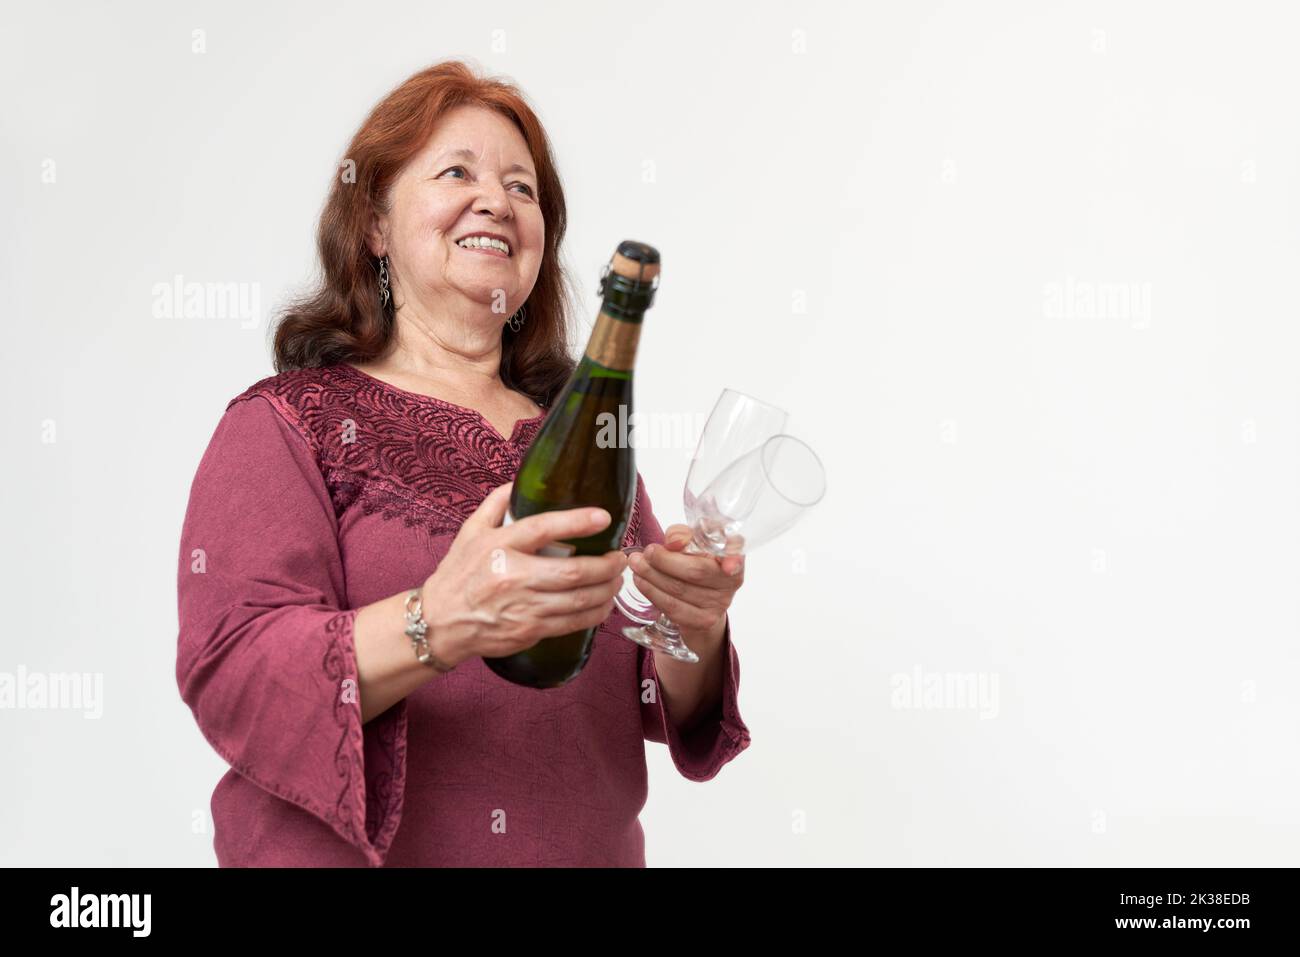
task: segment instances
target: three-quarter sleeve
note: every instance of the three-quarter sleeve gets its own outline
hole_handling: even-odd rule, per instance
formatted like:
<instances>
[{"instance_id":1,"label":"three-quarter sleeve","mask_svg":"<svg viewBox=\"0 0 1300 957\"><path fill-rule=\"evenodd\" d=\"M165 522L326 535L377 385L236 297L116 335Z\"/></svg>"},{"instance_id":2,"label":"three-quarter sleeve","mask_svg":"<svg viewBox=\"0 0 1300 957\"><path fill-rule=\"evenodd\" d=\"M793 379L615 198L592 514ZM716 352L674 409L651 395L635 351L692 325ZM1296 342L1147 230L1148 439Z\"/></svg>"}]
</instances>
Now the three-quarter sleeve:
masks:
<instances>
[{"instance_id":1,"label":"three-quarter sleeve","mask_svg":"<svg viewBox=\"0 0 1300 957\"><path fill-rule=\"evenodd\" d=\"M653 651L640 645L640 685L642 689L642 725L645 739L666 744L676 768L684 778L701 782L710 780L730 761L750 745L750 733L740 714L738 700L740 670L738 656L731 638L731 624L728 616L721 652L725 661L722 698L714 711L682 734L670 720L663 705ZM642 477L637 475L637 496L640 515L636 544L643 546L664 541L663 529L654 514ZM647 681L652 682L653 694L646 694Z\"/></svg>"},{"instance_id":2,"label":"three-quarter sleeve","mask_svg":"<svg viewBox=\"0 0 1300 957\"><path fill-rule=\"evenodd\" d=\"M262 789L313 814L361 852L370 866L382 866L401 817L406 769L407 709L405 699L363 725L353 635L356 611L348 609L336 518L309 434L296 428L267 396L254 394L232 402L224 413L197 468L184 520L178 576L179 630L176 675L182 699L191 708L202 734L235 771Z\"/></svg>"}]
</instances>

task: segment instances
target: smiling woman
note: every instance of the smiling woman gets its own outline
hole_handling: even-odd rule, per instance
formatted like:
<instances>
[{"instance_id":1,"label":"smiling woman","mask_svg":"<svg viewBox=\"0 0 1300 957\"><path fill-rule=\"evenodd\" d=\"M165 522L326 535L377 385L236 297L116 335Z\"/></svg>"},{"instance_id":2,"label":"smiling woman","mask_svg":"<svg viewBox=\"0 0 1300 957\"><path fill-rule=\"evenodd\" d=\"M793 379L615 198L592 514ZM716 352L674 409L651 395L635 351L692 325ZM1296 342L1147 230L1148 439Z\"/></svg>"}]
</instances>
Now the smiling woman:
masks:
<instances>
[{"instance_id":1,"label":"smiling woman","mask_svg":"<svg viewBox=\"0 0 1300 957\"><path fill-rule=\"evenodd\" d=\"M680 774L706 781L750 743L738 706L739 665L724 610L736 585L710 591L710 625L689 641L702 660L687 669L621 637L626 620L611 608L627 564L622 551L562 558L538 554L549 542L592 535L610 522L603 509L575 508L530 515L503 527L509 493L523 456L569 376L568 285L559 264L566 204L544 131L517 89L450 61L416 74L383 99L357 131L346 155L357 175L335 180L319 225L320 285L286 309L275 334L275 373L230 399L194 476L180 542L177 682L203 734L230 766L212 796L216 857L222 866L645 865L644 836L638 817L647 797L646 739L666 744ZM542 692L493 675L482 658L504 658L549 637L597 627L590 659L578 680ZM623 546L664 543L665 538L640 475ZM655 580L677 596L697 592L705 556L676 555Z\"/></svg>"},{"instance_id":2,"label":"smiling woman","mask_svg":"<svg viewBox=\"0 0 1300 957\"><path fill-rule=\"evenodd\" d=\"M559 250L567 228L566 200L545 131L520 92L508 83L477 77L467 65L451 60L414 75L375 108L349 144L344 164L352 175L336 176L320 224L318 247L324 273L319 287L287 309L275 335L276 371L350 361L391 378L423 379L420 391L429 391L446 370L422 368L422 343L408 349L406 375L388 353L404 351L392 341L402 333L394 319L406 303L428 329L433 317L443 317L442 332L479 330L499 347L499 368L486 371L479 362L479 385L492 370L507 389L520 391L544 405L573 369L566 318L571 308L570 284L560 265ZM488 252L463 249L459 241L485 233L509 247L504 263ZM381 272L387 272L393 292L385 308L379 294ZM458 374L439 386L454 390Z\"/></svg>"}]
</instances>

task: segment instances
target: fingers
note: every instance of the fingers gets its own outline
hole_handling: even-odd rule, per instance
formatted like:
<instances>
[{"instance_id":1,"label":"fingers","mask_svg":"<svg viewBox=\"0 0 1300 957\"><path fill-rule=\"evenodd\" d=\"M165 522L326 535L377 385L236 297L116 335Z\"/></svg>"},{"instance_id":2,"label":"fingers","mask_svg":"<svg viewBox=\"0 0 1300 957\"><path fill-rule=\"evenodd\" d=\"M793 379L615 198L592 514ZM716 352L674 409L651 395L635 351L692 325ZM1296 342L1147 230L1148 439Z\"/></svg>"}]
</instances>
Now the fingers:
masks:
<instances>
[{"instance_id":1,"label":"fingers","mask_svg":"<svg viewBox=\"0 0 1300 957\"><path fill-rule=\"evenodd\" d=\"M726 611L730 597L720 597L721 593L714 591L706 593L711 597L699 604L689 598L680 597L660 588L648 581L639 574L634 574L634 582L646 599L662 612L668 615L675 624L684 629L710 629Z\"/></svg>"},{"instance_id":2,"label":"fingers","mask_svg":"<svg viewBox=\"0 0 1300 957\"><path fill-rule=\"evenodd\" d=\"M521 563L520 576L529 587L537 591L555 592L593 585L621 577L627 565L627 559L622 551L612 551L600 556L551 557L523 554L514 559Z\"/></svg>"},{"instance_id":3,"label":"fingers","mask_svg":"<svg viewBox=\"0 0 1300 957\"><path fill-rule=\"evenodd\" d=\"M613 609L613 600L607 601L596 607L579 613L549 617L543 620L542 630L545 637L554 637L599 626L609 617Z\"/></svg>"},{"instance_id":4,"label":"fingers","mask_svg":"<svg viewBox=\"0 0 1300 957\"><path fill-rule=\"evenodd\" d=\"M477 508L462 524L462 530L469 529L492 528L501 525L508 510L513 481L495 488L487 495Z\"/></svg>"},{"instance_id":5,"label":"fingers","mask_svg":"<svg viewBox=\"0 0 1300 957\"><path fill-rule=\"evenodd\" d=\"M721 561L721 565L722 569L729 577L738 575L743 572L744 564L744 555L727 555Z\"/></svg>"},{"instance_id":6,"label":"fingers","mask_svg":"<svg viewBox=\"0 0 1300 957\"><path fill-rule=\"evenodd\" d=\"M611 605L613 597L622 586L621 578L611 581L607 580L583 587L560 592L536 592L534 599L534 607L538 617L549 618L577 615ZM600 620L605 620L603 614Z\"/></svg>"},{"instance_id":7,"label":"fingers","mask_svg":"<svg viewBox=\"0 0 1300 957\"><path fill-rule=\"evenodd\" d=\"M684 584L706 589L731 590L736 588L741 575L730 575L713 556L673 551L663 545L651 544L641 554L646 564L639 566L635 560L632 564L634 572L641 573L644 566L657 571Z\"/></svg>"},{"instance_id":8,"label":"fingers","mask_svg":"<svg viewBox=\"0 0 1300 957\"><path fill-rule=\"evenodd\" d=\"M676 550L681 550L693 539L693 533L690 527L679 524L673 524L664 530L664 546Z\"/></svg>"},{"instance_id":9,"label":"fingers","mask_svg":"<svg viewBox=\"0 0 1300 957\"><path fill-rule=\"evenodd\" d=\"M654 567L649 561L634 561L631 564L634 573L633 577L634 583L640 589L643 583L647 583L655 588L659 593L669 595L690 605L704 607L721 602L724 598L719 589L695 584L669 575ZM647 598L651 597L649 593L642 589ZM712 558L707 560L716 564Z\"/></svg>"},{"instance_id":10,"label":"fingers","mask_svg":"<svg viewBox=\"0 0 1300 957\"><path fill-rule=\"evenodd\" d=\"M587 537L609 526L612 520L608 512L601 508L589 508L585 507L544 512L526 517L515 522L510 526L508 543L520 551L532 553L549 543L566 539Z\"/></svg>"},{"instance_id":11,"label":"fingers","mask_svg":"<svg viewBox=\"0 0 1300 957\"><path fill-rule=\"evenodd\" d=\"M671 551L684 551L695 535L687 525L674 524L664 530L662 545ZM744 536L737 533L726 534L725 546L722 553L727 556L738 555L743 555L745 542Z\"/></svg>"}]
</instances>

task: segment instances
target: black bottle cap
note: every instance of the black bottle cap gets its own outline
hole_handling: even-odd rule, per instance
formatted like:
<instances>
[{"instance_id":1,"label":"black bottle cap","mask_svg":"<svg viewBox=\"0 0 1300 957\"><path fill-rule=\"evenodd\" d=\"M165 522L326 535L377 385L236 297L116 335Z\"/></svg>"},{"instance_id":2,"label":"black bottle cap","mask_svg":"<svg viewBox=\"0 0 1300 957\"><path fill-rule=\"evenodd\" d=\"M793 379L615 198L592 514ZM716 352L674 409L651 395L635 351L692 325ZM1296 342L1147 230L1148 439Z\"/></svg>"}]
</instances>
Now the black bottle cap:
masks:
<instances>
[{"instance_id":1,"label":"black bottle cap","mask_svg":"<svg viewBox=\"0 0 1300 957\"><path fill-rule=\"evenodd\" d=\"M661 266L659 250L647 244L626 239L620 243L601 276L599 291L605 311L613 315L640 321L641 314L652 304L658 284Z\"/></svg>"},{"instance_id":2,"label":"black bottle cap","mask_svg":"<svg viewBox=\"0 0 1300 957\"><path fill-rule=\"evenodd\" d=\"M657 249L647 244L631 240L622 241L616 250L618 254L641 264L658 264L660 260L660 255Z\"/></svg>"}]
</instances>

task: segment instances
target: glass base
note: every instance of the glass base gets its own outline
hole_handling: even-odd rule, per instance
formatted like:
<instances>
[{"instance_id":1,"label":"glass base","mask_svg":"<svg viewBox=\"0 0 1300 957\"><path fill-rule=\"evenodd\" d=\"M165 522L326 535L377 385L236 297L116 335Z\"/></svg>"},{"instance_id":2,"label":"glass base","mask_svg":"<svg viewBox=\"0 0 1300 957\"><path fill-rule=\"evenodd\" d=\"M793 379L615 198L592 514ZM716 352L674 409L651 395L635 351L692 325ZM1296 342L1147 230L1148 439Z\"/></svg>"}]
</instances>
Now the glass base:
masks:
<instances>
[{"instance_id":1,"label":"glass base","mask_svg":"<svg viewBox=\"0 0 1300 957\"><path fill-rule=\"evenodd\" d=\"M634 627L630 626L622 629L622 634L628 639L653 650L665 653L676 659L689 663L699 663L699 657L685 645L679 634L663 630L657 624Z\"/></svg>"}]
</instances>

